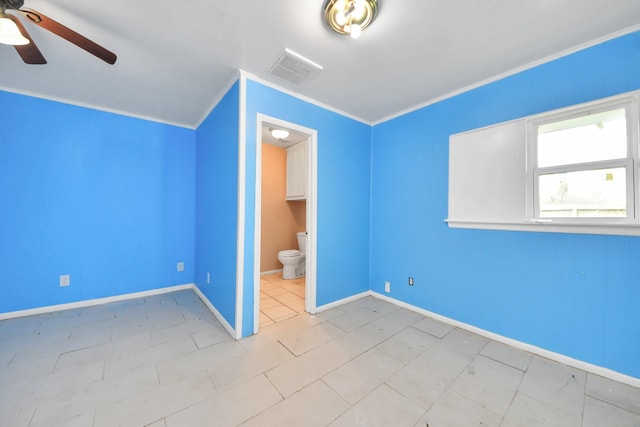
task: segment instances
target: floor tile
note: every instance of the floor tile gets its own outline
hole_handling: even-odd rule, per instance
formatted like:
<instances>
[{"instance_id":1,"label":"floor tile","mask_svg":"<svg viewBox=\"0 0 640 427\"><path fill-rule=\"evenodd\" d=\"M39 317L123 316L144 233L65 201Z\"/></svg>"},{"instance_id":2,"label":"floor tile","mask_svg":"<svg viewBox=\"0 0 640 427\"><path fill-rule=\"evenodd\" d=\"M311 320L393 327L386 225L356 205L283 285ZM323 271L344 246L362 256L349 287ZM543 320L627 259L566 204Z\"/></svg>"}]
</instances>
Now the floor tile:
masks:
<instances>
[{"instance_id":1,"label":"floor tile","mask_svg":"<svg viewBox=\"0 0 640 427\"><path fill-rule=\"evenodd\" d=\"M326 426L349 408L348 404L342 399L322 381L317 381L307 387L241 425L245 427L255 426L260 427L303 426L307 427Z\"/></svg>"},{"instance_id":2,"label":"floor tile","mask_svg":"<svg viewBox=\"0 0 640 427\"><path fill-rule=\"evenodd\" d=\"M173 359L182 355L188 354L198 350L192 338L187 335L175 340L156 344L151 344L141 349L133 347L130 351L123 352L112 357L106 357L105 365L104 378L114 378L150 364L155 371L156 367L155 364L161 362Z\"/></svg>"},{"instance_id":3,"label":"floor tile","mask_svg":"<svg viewBox=\"0 0 640 427\"><path fill-rule=\"evenodd\" d=\"M264 314L276 322L287 318L295 316L297 312L284 305L280 305L278 306L263 310L262 311Z\"/></svg>"},{"instance_id":4,"label":"floor tile","mask_svg":"<svg viewBox=\"0 0 640 427\"><path fill-rule=\"evenodd\" d=\"M94 427L133 426L143 426L175 413L185 407L191 406L215 395L215 390L206 372L200 372L160 386L155 389L116 403L98 408L96 412Z\"/></svg>"},{"instance_id":5,"label":"floor tile","mask_svg":"<svg viewBox=\"0 0 640 427\"><path fill-rule=\"evenodd\" d=\"M384 427L388 426L401 427L405 426L409 427L413 426L420 417L424 414L425 410L386 385L382 385L342 415L329 426L334 427L349 427L353 426Z\"/></svg>"},{"instance_id":6,"label":"floor tile","mask_svg":"<svg viewBox=\"0 0 640 427\"><path fill-rule=\"evenodd\" d=\"M539 401L555 407L563 411L573 414L581 414L583 410L584 396L586 377L585 372L537 356L532 358L531 362L519 388L519 391Z\"/></svg>"},{"instance_id":7,"label":"floor tile","mask_svg":"<svg viewBox=\"0 0 640 427\"><path fill-rule=\"evenodd\" d=\"M200 331L192 333L192 337L197 347L200 349L216 344L220 343L224 341L230 341L229 333L221 328L211 328L209 329Z\"/></svg>"},{"instance_id":8,"label":"floor tile","mask_svg":"<svg viewBox=\"0 0 640 427\"><path fill-rule=\"evenodd\" d=\"M502 417L510 405L524 374L516 369L480 355L469 364L452 385L451 389L473 402L492 411Z\"/></svg>"},{"instance_id":9,"label":"floor tile","mask_svg":"<svg viewBox=\"0 0 640 427\"><path fill-rule=\"evenodd\" d=\"M303 302L304 280L283 280L276 274L260 281L264 290L284 290L276 297L261 294L262 299L293 311L293 316L275 321L262 312L260 334L235 342L193 291L188 290L41 315L0 321L0 424L15 427L81 427L122 426L151 427L215 425L381 425L426 427L485 426L640 427L640 389L545 359L415 313L370 296L312 315L292 309Z\"/></svg>"},{"instance_id":10,"label":"floor tile","mask_svg":"<svg viewBox=\"0 0 640 427\"><path fill-rule=\"evenodd\" d=\"M267 315L262 312L260 312L259 317L259 327L261 328L269 325L275 323L272 319L270 319Z\"/></svg>"},{"instance_id":11,"label":"floor tile","mask_svg":"<svg viewBox=\"0 0 640 427\"><path fill-rule=\"evenodd\" d=\"M532 356L530 353L508 346L505 344L494 341L490 341L481 351L480 354L507 365L522 371L526 371Z\"/></svg>"},{"instance_id":12,"label":"floor tile","mask_svg":"<svg viewBox=\"0 0 640 427\"><path fill-rule=\"evenodd\" d=\"M259 324L260 328L268 326L285 320L305 311L304 293L305 279L304 277L295 280L283 280L281 271L271 274L261 275L260 290L260 317Z\"/></svg>"},{"instance_id":13,"label":"floor tile","mask_svg":"<svg viewBox=\"0 0 640 427\"><path fill-rule=\"evenodd\" d=\"M172 382L184 377L203 371L213 366L227 363L231 360L244 354L247 351L235 341L226 341L221 343L203 348L189 353L182 354L176 357L162 361L156 364L159 379L161 384Z\"/></svg>"},{"instance_id":14,"label":"floor tile","mask_svg":"<svg viewBox=\"0 0 640 427\"><path fill-rule=\"evenodd\" d=\"M166 417L166 427L206 427L214 425L225 426L236 426L271 407L282 400L281 396L262 374L233 388Z\"/></svg>"},{"instance_id":15,"label":"floor tile","mask_svg":"<svg viewBox=\"0 0 640 427\"><path fill-rule=\"evenodd\" d=\"M343 315L330 320L334 324L347 332L352 331L364 325L380 318L383 314L375 310L368 307L359 307L358 309L350 311Z\"/></svg>"},{"instance_id":16,"label":"floor tile","mask_svg":"<svg viewBox=\"0 0 640 427\"><path fill-rule=\"evenodd\" d=\"M51 424L52 427L94 427L95 411L91 411L91 412L76 416L68 420L66 420L60 423L55 424Z\"/></svg>"},{"instance_id":17,"label":"floor tile","mask_svg":"<svg viewBox=\"0 0 640 427\"><path fill-rule=\"evenodd\" d=\"M267 375L277 389L286 397L298 391L357 356L378 344L382 341L376 334L376 327L367 325L359 329L344 335L282 364L266 373Z\"/></svg>"},{"instance_id":18,"label":"floor tile","mask_svg":"<svg viewBox=\"0 0 640 427\"><path fill-rule=\"evenodd\" d=\"M323 377L323 381L334 390L352 406L369 394L403 366L401 362L374 349L359 356Z\"/></svg>"},{"instance_id":19,"label":"floor tile","mask_svg":"<svg viewBox=\"0 0 640 427\"><path fill-rule=\"evenodd\" d=\"M292 353L297 356L305 353L308 351L345 334L343 330L329 322L324 322L305 329L300 331L295 331L280 338L279 341Z\"/></svg>"},{"instance_id":20,"label":"floor tile","mask_svg":"<svg viewBox=\"0 0 640 427\"><path fill-rule=\"evenodd\" d=\"M405 365L414 359L425 351L439 340L433 336L420 331L414 328L410 327L399 332L377 346L377 350L394 358Z\"/></svg>"},{"instance_id":21,"label":"floor tile","mask_svg":"<svg viewBox=\"0 0 640 427\"><path fill-rule=\"evenodd\" d=\"M560 410L556 407L537 400L518 391L506 414L500 427L581 427L581 415Z\"/></svg>"},{"instance_id":22,"label":"floor tile","mask_svg":"<svg viewBox=\"0 0 640 427\"><path fill-rule=\"evenodd\" d=\"M66 389L55 396L40 400L31 422L31 427L44 426L59 424L64 425L68 420L104 406L111 405L157 389L159 385L154 365L142 367L116 377L95 382L79 387Z\"/></svg>"},{"instance_id":23,"label":"floor tile","mask_svg":"<svg viewBox=\"0 0 640 427\"><path fill-rule=\"evenodd\" d=\"M445 427L477 426L488 427L499 427L502 420L502 416L471 400L453 390L448 390L432 407L423 418L422 422L418 425L424 426Z\"/></svg>"},{"instance_id":24,"label":"floor tile","mask_svg":"<svg viewBox=\"0 0 640 427\"><path fill-rule=\"evenodd\" d=\"M635 413L640 415L640 389L593 374L587 374L586 395L611 404Z\"/></svg>"},{"instance_id":25,"label":"floor tile","mask_svg":"<svg viewBox=\"0 0 640 427\"><path fill-rule=\"evenodd\" d=\"M281 305L281 302L270 296L265 297L267 298L261 298L260 301L260 309L263 310L275 307Z\"/></svg>"},{"instance_id":26,"label":"floor tile","mask_svg":"<svg viewBox=\"0 0 640 427\"><path fill-rule=\"evenodd\" d=\"M288 291L282 287L276 286L275 285L272 289L264 290L265 293L270 296L275 298L276 297L280 295L283 295L288 293Z\"/></svg>"},{"instance_id":27,"label":"floor tile","mask_svg":"<svg viewBox=\"0 0 640 427\"><path fill-rule=\"evenodd\" d=\"M474 359L478 352L487 342L482 338L462 331L454 330L439 341L387 380L387 384L405 396L428 410L435 402L457 378L469 363Z\"/></svg>"},{"instance_id":28,"label":"floor tile","mask_svg":"<svg viewBox=\"0 0 640 427\"><path fill-rule=\"evenodd\" d=\"M218 392L221 392L237 385L286 362L290 360L294 357L287 349L277 342L270 342L261 346L255 351L249 351L208 368L207 371Z\"/></svg>"},{"instance_id":29,"label":"floor tile","mask_svg":"<svg viewBox=\"0 0 640 427\"><path fill-rule=\"evenodd\" d=\"M389 331L392 331L394 334L423 319L423 316L419 314L403 308L399 308L389 312L371 322L372 325L377 326Z\"/></svg>"},{"instance_id":30,"label":"floor tile","mask_svg":"<svg viewBox=\"0 0 640 427\"><path fill-rule=\"evenodd\" d=\"M426 317L420 321L415 323L413 327L422 331L430 334L438 338L442 338L455 328L451 325L428 317Z\"/></svg>"},{"instance_id":31,"label":"floor tile","mask_svg":"<svg viewBox=\"0 0 640 427\"><path fill-rule=\"evenodd\" d=\"M582 427L601 427L605 426L626 427L640 427L640 415L602 401L586 396L585 402Z\"/></svg>"}]
</instances>

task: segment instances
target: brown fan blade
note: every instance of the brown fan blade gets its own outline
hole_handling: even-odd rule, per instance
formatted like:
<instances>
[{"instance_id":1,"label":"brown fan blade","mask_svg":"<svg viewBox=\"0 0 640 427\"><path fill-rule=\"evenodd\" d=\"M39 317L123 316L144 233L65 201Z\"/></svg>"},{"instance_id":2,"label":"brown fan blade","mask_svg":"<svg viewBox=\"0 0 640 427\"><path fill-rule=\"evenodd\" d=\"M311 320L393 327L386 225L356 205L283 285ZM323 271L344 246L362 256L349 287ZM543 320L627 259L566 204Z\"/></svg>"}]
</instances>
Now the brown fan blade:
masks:
<instances>
[{"instance_id":1,"label":"brown fan blade","mask_svg":"<svg viewBox=\"0 0 640 427\"><path fill-rule=\"evenodd\" d=\"M117 56L112 52L67 27L37 11L25 8L17 10L35 24L57 35L83 49L109 64L115 64Z\"/></svg>"},{"instance_id":2,"label":"brown fan blade","mask_svg":"<svg viewBox=\"0 0 640 427\"><path fill-rule=\"evenodd\" d=\"M29 43L25 45L14 45L14 47L24 62L28 64L44 64L48 63L36 45L31 37L22 24L19 19L9 14L6 14L6 17L12 20L17 26L22 35L29 40Z\"/></svg>"}]
</instances>

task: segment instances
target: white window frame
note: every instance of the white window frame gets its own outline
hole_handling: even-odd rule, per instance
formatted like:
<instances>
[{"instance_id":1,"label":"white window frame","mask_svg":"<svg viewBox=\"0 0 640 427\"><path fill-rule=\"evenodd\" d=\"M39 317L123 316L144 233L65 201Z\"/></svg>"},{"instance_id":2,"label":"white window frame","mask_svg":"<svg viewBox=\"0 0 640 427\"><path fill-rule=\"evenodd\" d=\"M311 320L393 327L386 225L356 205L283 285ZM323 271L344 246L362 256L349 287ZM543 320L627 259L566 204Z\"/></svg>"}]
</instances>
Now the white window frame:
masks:
<instances>
[{"instance_id":1,"label":"white window frame","mask_svg":"<svg viewBox=\"0 0 640 427\"><path fill-rule=\"evenodd\" d=\"M447 223L450 228L462 228L543 232L640 236L640 90L624 94L492 125L451 135L449 139L449 205ZM599 111L613 109L622 106L626 107L628 155L622 160L609 160L540 168L536 167L536 132L539 125ZM538 217L536 178L543 172L585 170L604 168L613 166L623 166L628 168L626 187L627 195L627 218L604 217L562 218Z\"/></svg>"},{"instance_id":2,"label":"white window frame","mask_svg":"<svg viewBox=\"0 0 640 427\"><path fill-rule=\"evenodd\" d=\"M638 194L638 163L638 128L639 124L638 103L638 94L631 96L625 96L568 108L558 111L543 114L530 118L527 122L527 204L528 220L535 223L575 225L607 226L626 225L640 225L638 211L638 203L640 198ZM537 162L537 139L539 126L555 122L621 108L625 109L627 132L627 156L619 159L594 161L554 166L538 167ZM615 167L624 167L626 171L626 217L593 217L579 218L571 217L555 218L541 217L539 210L538 182L541 175L556 173L595 170Z\"/></svg>"}]
</instances>

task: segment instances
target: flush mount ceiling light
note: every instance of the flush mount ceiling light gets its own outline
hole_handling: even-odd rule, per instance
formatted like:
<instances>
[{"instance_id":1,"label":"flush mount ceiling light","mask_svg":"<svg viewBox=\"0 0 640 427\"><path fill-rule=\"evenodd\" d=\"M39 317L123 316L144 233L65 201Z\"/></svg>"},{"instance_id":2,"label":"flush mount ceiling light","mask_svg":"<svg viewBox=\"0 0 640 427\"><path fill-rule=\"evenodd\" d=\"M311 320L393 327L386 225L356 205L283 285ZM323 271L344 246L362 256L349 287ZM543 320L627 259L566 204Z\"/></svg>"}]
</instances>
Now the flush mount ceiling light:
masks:
<instances>
[{"instance_id":1,"label":"flush mount ceiling light","mask_svg":"<svg viewBox=\"0 0 640 427\"><path fill-rule=\"evenodd\" d=\"M286 130L282 129L272 129L271 132L272 136L277 139L280 140L284 139L288 137L290 133Z\"/></svg>"},{"instance_id":2,"label":"flush mount ceiling light","mask_svg":"<svg viewBox=\"0 0 640 427\"><path fill-rule=\"evenodd\" d=\"M327 0L324 6L324 18L328 26L335 31L341 34L349 35L353 38L358 38L363 30L373 22L377 15L378 11L378 0Z\"/></svg>"},{"instance_id":3,"label":"flush mount ceiling light","mask_svg":"<svg viewBox=\"0 0 640 427\"><path fill-rule=\"evenodd\" d=\"M23 36L18 27L16 23L14 22L15 18L7 16L4 12L4 10L0 10L0 43L10 45L16 45L16 46L29 44L29 40Z\"/></svg>"}]
</instances>

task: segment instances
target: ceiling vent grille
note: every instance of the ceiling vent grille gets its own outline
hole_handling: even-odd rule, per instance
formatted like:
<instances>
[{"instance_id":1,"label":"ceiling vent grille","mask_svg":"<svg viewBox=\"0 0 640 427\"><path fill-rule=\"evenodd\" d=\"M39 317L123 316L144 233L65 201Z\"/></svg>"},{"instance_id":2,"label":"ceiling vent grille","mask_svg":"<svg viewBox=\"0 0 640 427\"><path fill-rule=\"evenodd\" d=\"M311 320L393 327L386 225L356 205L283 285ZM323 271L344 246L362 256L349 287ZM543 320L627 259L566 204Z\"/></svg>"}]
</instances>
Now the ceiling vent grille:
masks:
<instances>
[{"instance_id":1,"label":"ceiling vent grille","mask_svg":"<svg viewBox=\"0 0 640 427\"><path fill-rule=\"evenodd\" d=\"M294 52L289 49L285 48L285 50L271 67L268 73L298 85L315 75L323 69L322 66Z\"/></svg>"}]
</instances>

